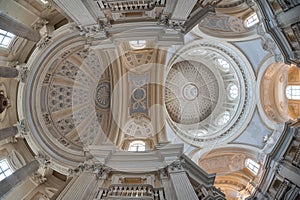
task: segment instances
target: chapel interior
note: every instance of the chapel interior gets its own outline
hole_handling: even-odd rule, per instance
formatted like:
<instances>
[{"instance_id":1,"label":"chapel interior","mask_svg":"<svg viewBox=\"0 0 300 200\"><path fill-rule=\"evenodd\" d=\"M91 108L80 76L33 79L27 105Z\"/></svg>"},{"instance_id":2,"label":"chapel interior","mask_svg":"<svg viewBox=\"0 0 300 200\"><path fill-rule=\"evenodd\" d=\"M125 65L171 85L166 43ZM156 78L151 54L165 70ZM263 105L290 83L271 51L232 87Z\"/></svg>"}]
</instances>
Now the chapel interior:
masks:
<instances>
[{"instance_id":1,"label":"chapel interior","mask_svg":"<svg viewBox=\"0 0 300 200\"><path fill-rule=\"evenodd\" d=\"M300 200L300 0L0 0L0 199L9 200L199 200Z\"/></svg>"}]
</instances>

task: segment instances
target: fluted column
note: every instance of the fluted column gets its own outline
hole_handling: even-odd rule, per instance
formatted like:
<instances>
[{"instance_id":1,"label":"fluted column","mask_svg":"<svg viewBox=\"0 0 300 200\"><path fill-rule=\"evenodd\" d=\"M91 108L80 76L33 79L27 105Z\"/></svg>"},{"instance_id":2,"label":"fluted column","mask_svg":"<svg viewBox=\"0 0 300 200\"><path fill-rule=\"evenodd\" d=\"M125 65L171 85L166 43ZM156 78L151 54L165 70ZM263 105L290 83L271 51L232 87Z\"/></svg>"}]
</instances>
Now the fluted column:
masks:
<instances>
[{"instance_id":1,"label":"fluted column","mask_svg":"<svg viewBox=\"0 0 300 200\"><path fill-rule=\"evenodd\" d=\"M107 177L107 173L108 173L110 169L101 164L84 164L82 165L81 165L77 168L73 170L70 170L70 173L75 175L75 176L68 186L61 193L58 197L57 199L70 200L95 199L97 192L97 187L102 186L102 185L104 181Z\"/></svg>"},{"instance_id":2,"label":"fluted column","mask_svg":"<svg viewBox=\"0 0 300 200\"><path fill-rule=\"evenodd\" d=\"M91 14L89 10L82 1L78 0L69 1L63 0L53 0L68 16L78 24L83 26L97 24L97 22L95 18ZM101 13L103 12L99 10L99 15L104 15Z\"/></svg>"},{"instance_id":3,"label":"fluted column","mask_svg":"<svg viewBox=\"0 0 300 200\"><path fill-rule=\"evenodd\" d=\"M32 175L38 168L39 166L39 162L36 160L35 160L31 162L17 170L11 175L7 177L0 182L0 198L1 200L3 196L7 194L14 188L19 184L25 180L26 180L27 177Z\"/></svg>"},{"instance_id":4,"label":"fluted column","mask_svg":"<svg viewBox=\"0 0 300 200\"><path fill-rule=\"evenodd\" d=\"M193 200L197 200L199 199L196 194L196 193L193 188L183 167L183 165L182 161L175 161L175 162L171 164L168 168L170 178L172 182L173 187L178 200L184 199Z\"/></svg>"},{"instance_id":5,"label":"fluted column","mask_svg":"<svg viewBox=\"0 0 300 200\"><path fill-rule=\"evenodd\" d=\"M160 170L160 174L161 182L165 192L166 199L170 199L175 200L176 198L176 196L173 190L172 182L171 182L169 178L167 169L165 168Z\"/></svg>"},{"instance_id":6,"label":"fluted column","mask_svg":"<svg viewBox=\"0 0 300 200\"><path fill-rule=\"evenodd\" d=\"M18 133L18 128L15 126L10 126L12 127L5 128L0 130L0 141L14 136Z\"/></svg>"},{"instance_id":7,"label":"fluted column","mask_svg":"<svg viewBox=\"0 0 300 200\"><path fill-rule=\"evenodd\" d=\"M17 69L9 67L0 66L0 77L7 78L16 78L18 75L19 74Z\"/></svg>"},{"instance_id":8,"label":"fluted column","mask_svg":"<svg viewBox=\"0 0 300 200\"><path fill-rule=\"evenodd\" d=\"M72 184L71 186L66 188L67 191L64 192L63 190L62 194L64 195L61 195L57 198L59 199L70 200L80 200L85 199L86 195L90 193L94 187L92 186L94 186L96 182L96 178L94 174L88 173L81 173L76 179L75 181L71 181L70 184Z\"/></svg>"}]
</instances>

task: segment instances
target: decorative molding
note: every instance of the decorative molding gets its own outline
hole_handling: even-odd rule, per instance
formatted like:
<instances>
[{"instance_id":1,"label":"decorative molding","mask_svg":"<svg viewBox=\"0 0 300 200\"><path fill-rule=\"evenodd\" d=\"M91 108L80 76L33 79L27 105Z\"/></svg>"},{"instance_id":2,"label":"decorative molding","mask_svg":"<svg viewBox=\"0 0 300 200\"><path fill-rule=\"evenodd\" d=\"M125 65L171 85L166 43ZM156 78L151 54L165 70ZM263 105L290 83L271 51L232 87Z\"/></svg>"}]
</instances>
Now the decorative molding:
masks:
<instances>
[{"instance_id":1,"label":"decorative molding","mask_svg":"<svg viewBox=\"0 0 300 200\"><path fill-rule=\"evenodd\" d=\"M269 36L268 35L264 29L263 25L261 24L257 26L256 30L257 34L261 36L261 44L264 50L265 50L271 53L274 57L276 62L278 62L283 61L283 57L281 53L278 52L278 49L276 44L274 40Z\"/></svg>"},{"instance_id":2,"label":"decorative molding","mask_svg":"<svg viewBox=\"0 0 300 200\"><path fill-rule=\"evenodd\" d=\"M184 171L185 161L183 160L177 160L173 162L168 166L168 171L169 173L176 172L180 172Z\"/></svg>"},{"instance_id":3,"label":"decorative molding","mask_svg":"<svg viewBox=\"0 0 300 200\"><path fill-rule=\"evenodd\" d=\"M48 44L52 42L52 36L48 34L46 35L40 39L40 41L36 44L37 46L40 50L46 48L47 45L48 47Z\"/></svg>"},{"instance_id":4,"label":"decorative molding","mask_svg":"<svg viewBox=\"0 0 300 200\"><path fill-rule=\"evenodd\" d=\"M41 152L38 152L38 155L35 156L35 159L40 163L40 167L44 169L48 168L51 162L50 159L50 157L45 154Z\"/></svg>"},{"instance_id":5,"label":"decorative molding","mask_svg":"<svg viewBox=\"0 0 300 200\"><path fill-rule=\"evenodd\" d=\"M33 29L36 30L40 30L41 28L49 23L50 22L45 19L38 19L32 26Z\"/></svg>"},{"instance_id":6,"label":"decorative molding","mask_svg":"<svg viewBox=\"0 0 300 200\"><path fill-rule=\"evenodd\" d=\"M32 181L34 181L36 185L39 185L47 181L47 178L38 172L35 172L31 177Z\"/></svg>"},{"instance_id":7,"label":"decorative molding","mask_svg":"<svg viewBox=\"0 0 300 200\"><path fill-rule=\"evenodd\" d=\"M82 163L77 167L73 169L69 169L68 171L70 175L74 175L78 176L80 174L84 172L88 173L92 173L95 174L98 179L102 179L107 177L106 176L112 169L108 167L103 164L99 163L92 163L88 161L84 162L86 163Z\"/></svg>"},{"instance_id":8,"label":"decorative molding","mask_svg":"<svg viewBox=\"0 0 300 200\"><path fill-rule=\"evenodd\" d=\"M28 135L29 128L28 130L28 128L26 119L22 119L22 121L21 119L17 125L18 130L18 134L15 136L18 137L23 138Z\"/></svg>"},{"instance_id":9,"label":"decorative molding","mask_svg":"<svg viewBox=\"0 0 300 200\"><path fill-rule=\"evenodd\" d=\"M29 70L26 64L20 64L16 63L16 69L18 70L19 74L18 73L18 78L21 82L25 83L27 79L28 73L29 75Z\"/></svg>"},{"instance_id":10,"label":"decorative molding","mask_svg":"<svg viewBox=\"0 0 300 200\"><path fill-rule=\"evenodd\" d=\"M111 28L112 26L109 22L105 22L101 20L98 20L98 23L94 25L84 26L78 25L74 25L73 28L74 29L79 31L81 36L82 35L83 35L87 37L88 39L88 37L100 39L104 39L108 38L108 35L107 30Z\"/></svg>"}]
</instances>

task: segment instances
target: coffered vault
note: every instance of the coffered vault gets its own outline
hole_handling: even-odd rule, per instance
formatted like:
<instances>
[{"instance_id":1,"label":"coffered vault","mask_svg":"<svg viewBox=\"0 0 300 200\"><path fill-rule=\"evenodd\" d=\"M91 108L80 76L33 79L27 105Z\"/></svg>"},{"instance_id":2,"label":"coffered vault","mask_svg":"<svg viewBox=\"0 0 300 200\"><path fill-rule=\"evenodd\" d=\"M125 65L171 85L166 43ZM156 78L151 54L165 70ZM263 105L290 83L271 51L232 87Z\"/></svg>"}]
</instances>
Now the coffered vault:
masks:
<instances>
[{"instance_id":1,"label":"coffered vault","mask_svg":"<svg viewBox=\"0 0 300 200\"><path fill-rule=\"evenodd\" d=\"M0 140L0 196L4 199L137 199L173 200L212 199L295 199L299 198L299 105L299 30L299 1L272 1L267 2L231 0L187 0L183 1L155 0L128 0L124 1L96 0L92 1L78 0L70 1L64 0L0 1ZM279 19L276 23L282 32L269 23L274 17Z\"/></svg>"}]
</instances>

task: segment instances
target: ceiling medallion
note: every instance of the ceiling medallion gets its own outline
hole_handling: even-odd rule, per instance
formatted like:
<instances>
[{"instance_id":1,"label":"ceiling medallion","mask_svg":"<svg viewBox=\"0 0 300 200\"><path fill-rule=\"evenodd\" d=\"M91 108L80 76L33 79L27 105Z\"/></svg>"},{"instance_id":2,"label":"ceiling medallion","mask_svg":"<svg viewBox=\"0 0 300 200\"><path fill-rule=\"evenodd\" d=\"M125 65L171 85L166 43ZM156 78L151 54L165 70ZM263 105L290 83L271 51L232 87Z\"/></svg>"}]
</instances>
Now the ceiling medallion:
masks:
<instances>
[{"instance_id":1,"label":"ceiling medallion","mask_svg":"<svg viewBox=\"0 0 300 200\"><path fill-rule=\"evenodd\" d=\"M198 97L199 93L199 90L197 86L193 83L190 83L186 84L183 88L182 93L183 91L183 95L185 99L191 101Z\"/></svg>"},{"instance_id":2,"label":"ceiling medallion","mask_svg":"<svg viewBox=\"0 0 300 200\"><path fill-rule=\"evenodd\" d=\"M109 109L110 105L110 82L108 81L103 81L99 82L95 90L94 95L96 106L101 109Z\"/></svg>"}]
</instances>

